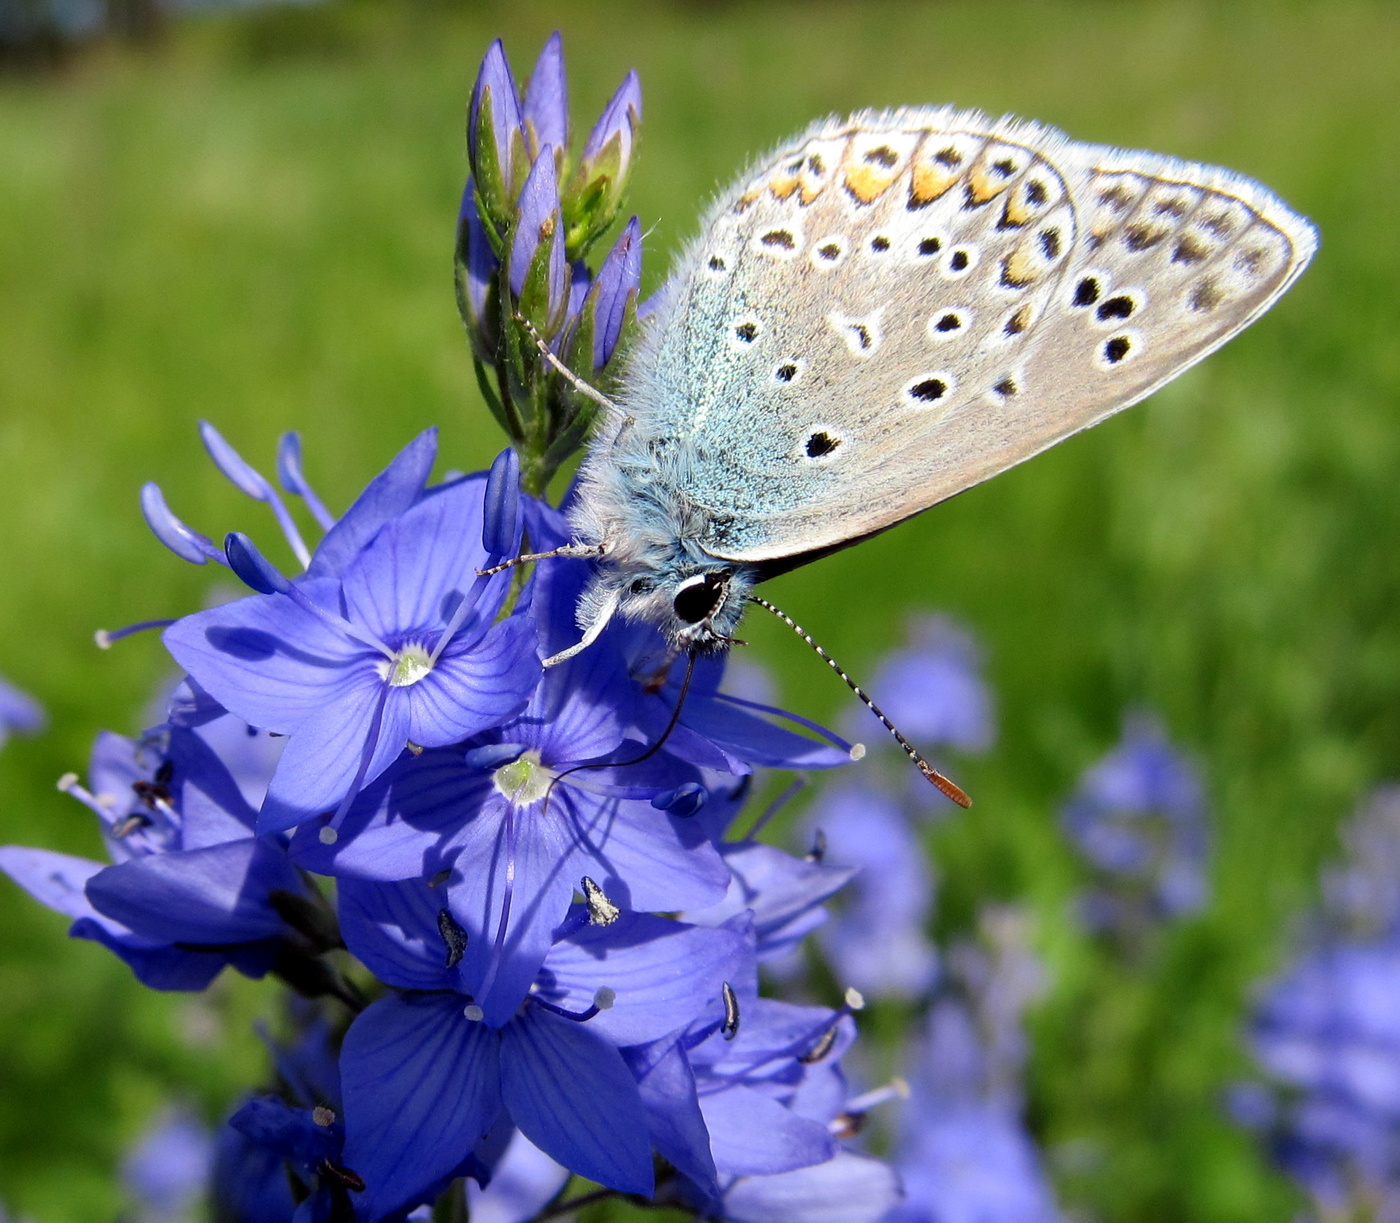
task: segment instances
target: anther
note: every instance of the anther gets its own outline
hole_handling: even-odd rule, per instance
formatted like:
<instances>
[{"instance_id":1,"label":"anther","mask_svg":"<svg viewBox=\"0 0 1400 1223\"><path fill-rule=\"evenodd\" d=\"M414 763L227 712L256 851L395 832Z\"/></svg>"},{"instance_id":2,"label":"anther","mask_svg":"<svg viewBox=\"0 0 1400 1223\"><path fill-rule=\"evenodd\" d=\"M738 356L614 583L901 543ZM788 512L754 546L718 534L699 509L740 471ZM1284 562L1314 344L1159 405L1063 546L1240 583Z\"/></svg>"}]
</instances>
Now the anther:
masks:
<instances>
[{"instance_id":1,"label":"anther","mask_svg":"<svg viewBox=\"0 0 1400 1223\"><path fill-rule=\"evenodd\" d=\"M326 825L321 828L318 833L318 840L324 845L330 846L336 844L339 838L338 831L330 825Z\"/></svg>"},{"instance_id":2,"label":"anther","mask_svg":"<svg viewBox=\"0 0 1400 1223\"><path fill-rule=\"evenodd\" d=\"M469 1021L478 1022L484 1018L484 1010L479 1006L473 1002L468 1004L464 1007L463 1014Z\"/></svg>"},{"instance_id":3,"label":"anther","mask_svg":"<svg viewBox=\"0 0 1400 1223\"><path fill-rule=\"evenodd\" d=\"M721 1029L721 1033L724 1040L731 1041L737 1036L740 1024L740 1010L738 1000L732 987L728 982L722 982L722 993L725 1015Z\"/></svg>"},{"instance_id":4,"label":"anther","mask_svg":"<svg viewBox=\"0 0 1400 1223\"><path fill-rule=\"evenodd\" d=\"M111 834L116 840L122 840L142 827L149 826L151 822L147 817L139 813L133 813L113 826Z\"/></svg>"},{"instance_id":5,"label":"anther","mask_svg":"<svg viewBox=\"0 0 1400 1223\"><path fill-rule=\"evenodd\" d=\"M821 863L826 856L828 845L827 837L823 830L817 829L814 835L812 846L805 858L807 862Z\"/></svg>"},{"instance_id":6,"label":"anther","mask_svg":"<svg viewBox=\"0 0 1400 1223\"><path fill-rule=\"evenodd\" d=\"M336 1119L336 1113L330 1107L319 1105L312 1110L312 1119L314 1124L324 1128L333 1125Z\"/></svg>"},{"instance_id":7,"label":"anther","mask_svg":"<svg viewBox=\"0 0 1400 1223\"><path fill-rule=\"evenodd\" d=\"M448 909L444 908L439 910L437 917L438 932L447 948L445 967L453 968L462 960L467 944L467 935Z\"/></svg>"},{"instance_id":8,"label":"anther","mask_svg":"<svg viewBox=\"0 0 1400 1223\"><path fill-rule=\"evenodd\" d=\"M610 900L598 885L590 877L584 876L581 882L589 913L589 924L596 926L609 926L621 916L621 909Z\"/></svg>"}]
</instances>

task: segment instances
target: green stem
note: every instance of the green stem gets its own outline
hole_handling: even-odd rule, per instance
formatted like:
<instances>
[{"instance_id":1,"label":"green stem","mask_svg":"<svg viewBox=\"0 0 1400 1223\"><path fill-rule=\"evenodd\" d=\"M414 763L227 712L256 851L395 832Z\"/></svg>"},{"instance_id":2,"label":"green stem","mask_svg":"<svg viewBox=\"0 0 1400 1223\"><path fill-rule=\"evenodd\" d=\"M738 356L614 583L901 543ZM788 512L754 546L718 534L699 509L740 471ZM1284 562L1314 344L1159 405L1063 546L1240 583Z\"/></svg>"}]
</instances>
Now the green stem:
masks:
<instances>
[{"instance_id":1,"label":"green stem","mask_svg":"<svg viewBox=\"0 0 1400 1223\"><path fill-rule=\"evenodd\" d=\"M467 1204L466 1181L460 1178L451 1183L435 1204L433 1210L433 1223L469 1223L469 1212Z\"/></svg>"}]
</instances>

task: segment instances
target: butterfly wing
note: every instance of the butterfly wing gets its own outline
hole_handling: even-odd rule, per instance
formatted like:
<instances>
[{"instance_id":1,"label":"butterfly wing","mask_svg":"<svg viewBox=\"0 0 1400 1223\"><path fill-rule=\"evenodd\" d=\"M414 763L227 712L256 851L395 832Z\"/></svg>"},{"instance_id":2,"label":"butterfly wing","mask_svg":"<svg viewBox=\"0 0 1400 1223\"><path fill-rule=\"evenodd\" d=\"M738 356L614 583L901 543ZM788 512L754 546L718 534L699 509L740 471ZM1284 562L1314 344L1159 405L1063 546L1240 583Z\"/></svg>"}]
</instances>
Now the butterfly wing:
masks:
<instances>
[{"instance_id":1,"label":"butterfly wing","mask_svg":"<svg viewBox=\"0 0 1400 1223\"><path fill-rule=\"evenodd\" d=\"M682 495L706 525L702 547L721 558L761 564L821 551L879 531L1007 468L1137 401L1226 341L1269 307L1305 267L1317 244L1312 226L1260 185L1224 170L1145 153L1081 144L1036 124L947 109L901 111L827 122L765 162L720 201L701 237L683 259L640 355L627 406L647 436L677 440L684 450Z\"/></svg>"}]
</instances>

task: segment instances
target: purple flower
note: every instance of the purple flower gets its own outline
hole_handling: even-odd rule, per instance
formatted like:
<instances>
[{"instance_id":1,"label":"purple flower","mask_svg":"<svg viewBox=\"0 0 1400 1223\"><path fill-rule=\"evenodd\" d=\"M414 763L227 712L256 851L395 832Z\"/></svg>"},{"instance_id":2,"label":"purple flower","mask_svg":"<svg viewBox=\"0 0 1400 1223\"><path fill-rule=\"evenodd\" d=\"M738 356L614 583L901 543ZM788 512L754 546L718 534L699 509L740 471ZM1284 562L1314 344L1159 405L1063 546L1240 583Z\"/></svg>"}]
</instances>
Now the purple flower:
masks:
<instances>
[{"instance_id":1,"label":"purple flower","mask_svg":"<svg viewBox=\"0 0 1400 1223\"><path fill-rule=\"evenodd\" d=\"M142 1223L185 1223L193 1218L195 1207L203 1199L212 1165L213 1149L210 1131L194 1116L184 1109L170 1109L161 1114L127 1154L122 1163L121 1179L137 1205L137 1219Z\"/></svg>"},{"instance_id":2,"label":"purple flower","mask_svg":"<svg viewBox=\"0 0 1400 1223\"><path fill-rule=\"evenodd\" d=\"M33 699L0 677L0 746L4 745L12 733L36 734L46 726L46 718L43 708Z\"/></svg>"},{"instance_id":3,"label":"purple flower","mask_svg":"<svg viewBox=\"0 0 1400 1223\"><path fill-rule=\"evenodd\" d=\"M606 925L590 924L589 908L579 905L562 928L523 1004L493 1020L474 999L472 974L463 966L463 927L440 893L424 883L375 884L346 880L340 890L342 928L348 947L384 982L407 992L380 999L356 1019L346 1037L342 1060L347 1122L346 1161L366 1179L366 1208L383 1212L405 1205L425 1186L447 1176L484 1137L502 1111L535 1145L565 1167L610 1187L646 1195L652 1191L651 1136L636 1077L618 1050L663 1038L689 1024L751 960L748 938L734 931L703 929L640 914L621 915Z\"/></svg>"},{"instance_id":4,"label":"purple flower","mask_svg":"<svg viewBox=\"0 0 1400 1223\"><path fill-rule=\"evenodd\" d=\"M522 188L507 262L510 286L520 312L547 338L552 337L563 324L568 310L570 285L566 260L563 222L554 149L547 144L532 166Z\"/></svg>"},{"instance_id":5,"label":"purple flower","mask_svg":"<svg viewBox=\"0 0 1400 1223\"><path fill-rule=\"evenodd\" d=\"M936 951L924 932L935 890L926 854L900 806L878 791L848 783L827 789L806 819L811 836L825 841L825 862L860 871L847 891L840 919L821 930L820 943L839 979L872 996L917 997L932 983L937 967Z\"/></svg>"},{"instance_id":6,"label":"purple flower","mask_svg":"<svg viewBox=\"0 0 1400 1223\"><path fill-rule=\"evenodd\" d=\"M908 645L886 656L868 689L879 705L911 740L929 747L947 746L965 752L987 751L996 736L992 698L981 672L981 655L969 634L942 616L925 616L911 620ZM866 710L852 710L850 736L881 744L889 742L887 732Z\"/></svg>"},{"instance_id":7,"label":"purple flower","mask_svg":"<svg viewBox=\"0 0 1400 1223\"><path fill-rule=\"evenodd\" d=\"M1128 722L1121 744L1087 773L1062 815L1063 828L1100 877L1082 901L1082 911L1091 928L1133 935L1156 921L1183 916L1202 907L1206 901L1207 816L1200 781L1194 769L1168 742L1156 723L1139 717Z\"/></svg>"},{"instance_id":8,"label":"purple flower","mask_svg":"<svg viewBox=\"0 0 1400 1223\"><path fill-rule=\"evenodd\" d=\"M637 218L633 216L609 252L587 291L581 306L580 335L589 340L588 352L577 354L575 361L585 373L590 369L596 374L610 362L622 335L629 308L635 310L639 292L642 254L642 232Z\"/></svg>"},{"instance_id":9,"label":"purple flower","mask_svg":"<svg viewBox=\"0 0 1400 1223\"><path fill-rule=\"evenodd\" d=\"M561 153L568 146L568 112L566 79L561 36L556 30L545 43L527 85L523 109L523 123L530 140L531 154L537 158L544 147L548 146Z\"/></svg>"},{"instance_id":10,"label":"purple flower","mask_svg":"<svg viewBox=\"0 0 1400 1223\"><path fill-rule=\"evenodd\" d=\"M483 61L471 98L468 125L468 148L473 177L491 219L499 231L504 229L512 206L528 169L522 109L518 91L502 43L498 38L490 47Z\"/></svg>"},{"instance_id":11,"label":"purple flower","mask_svg":"<svg viewBox=\"0 0 1400 1223\"><path fill-rule=\"evenodd\" d=\"M617 183L623 181L629 172L641 117L642 103L640 81L635 71L630 71L609 102L586 140L582 154L584 166L604 166Z\"/></svg>"},{"instance_id":12,"label":"purple flower","mask_svg":"<svg viewBox=\"0 0 1400 1223\"><path fill-rule=\"evenodd\" d=\"M272 591L186 617L167 629L163 639L175 658L218 702L251 724L290 736L259 817L260 831L277 831L327 813L341 815L356 792L383 772L409 743L432 747L459 741L507 718L524 703L540 674L530 622L519 615L492 623L509 587L509 577L480 581L474 573L489 562L481 543L484 479L473 476L433 490L378 528L353 559L322 563L327 576L316 576L322 548L303 579L274 585ZM340 544L334 529L324 542Z\"/></svg>"},{"instance_id":13,"label":"purple flower","mask_svg":"<svg viewBox=\"0 0 1400 1223\"><path fill-rule=\"evenodd\" d=\"M313 922L319 904L314 891L293 866L279 840L253 836L254 813L220 759L197 733L173 726L138 742L104 732L93 751L91 791L65 777L63 787L98 814L114 864L110 866L50 851L13 846L0 848L0 868L42 903L73 919L70 935L101 942L126 962L144 984L157 989L203 989L225 964L259 978L299 948L313 955L320 949L308 945L307 922Z\"/></svg>"},{"instance_id":14,"label":"purple flower","mask_svg":"<svg viewBox=\"0 0 1400 1223\"><path fill-rule=\"evenodd\" d=\"M1057 1223L1061 1219L1035 1147L1019 1119L1017 1103L988 1090L986 1057L976 1032L972 1015L959 1003L945 999L931 1009L925 1038L917 1047L910 1099L900 1110L894 1160L903 1179L907 1197L886 1216L887 1223Z\"/></svg>"}]
</instances>

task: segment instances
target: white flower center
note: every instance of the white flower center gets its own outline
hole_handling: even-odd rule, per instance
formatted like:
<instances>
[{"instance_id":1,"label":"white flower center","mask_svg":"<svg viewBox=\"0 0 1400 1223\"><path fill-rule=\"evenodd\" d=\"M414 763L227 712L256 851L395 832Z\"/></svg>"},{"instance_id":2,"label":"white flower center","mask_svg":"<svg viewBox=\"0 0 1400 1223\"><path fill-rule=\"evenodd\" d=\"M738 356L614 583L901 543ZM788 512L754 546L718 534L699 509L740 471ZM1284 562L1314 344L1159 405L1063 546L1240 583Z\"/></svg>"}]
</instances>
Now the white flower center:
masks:
<instances>
[{"instance_id":1,"label":"white flower center","mask_svg":"<svg viewBox=\"0 0 1400 1223\"><path fill-rule=\"evenodd\" d=\"M406 687L417 683L432 671L432 662L428 653L422 646L416 644L403 647L396 653L392 662L387 665L387 680L391 687Z\"/></svg>"},{"instance_id":2,"label":"white flower center","mask_svg":"<svg viewBox=\"0 0 1400 1223\"><path fill-rule=\"evenodd\" d=\"M493 775L493 783L496 789L516 806L525 806L540 800L545 796L556 774L540 763L540 754L536 749L524 753L517 759L496 769Z\"/></svg>"}]
</instances>

